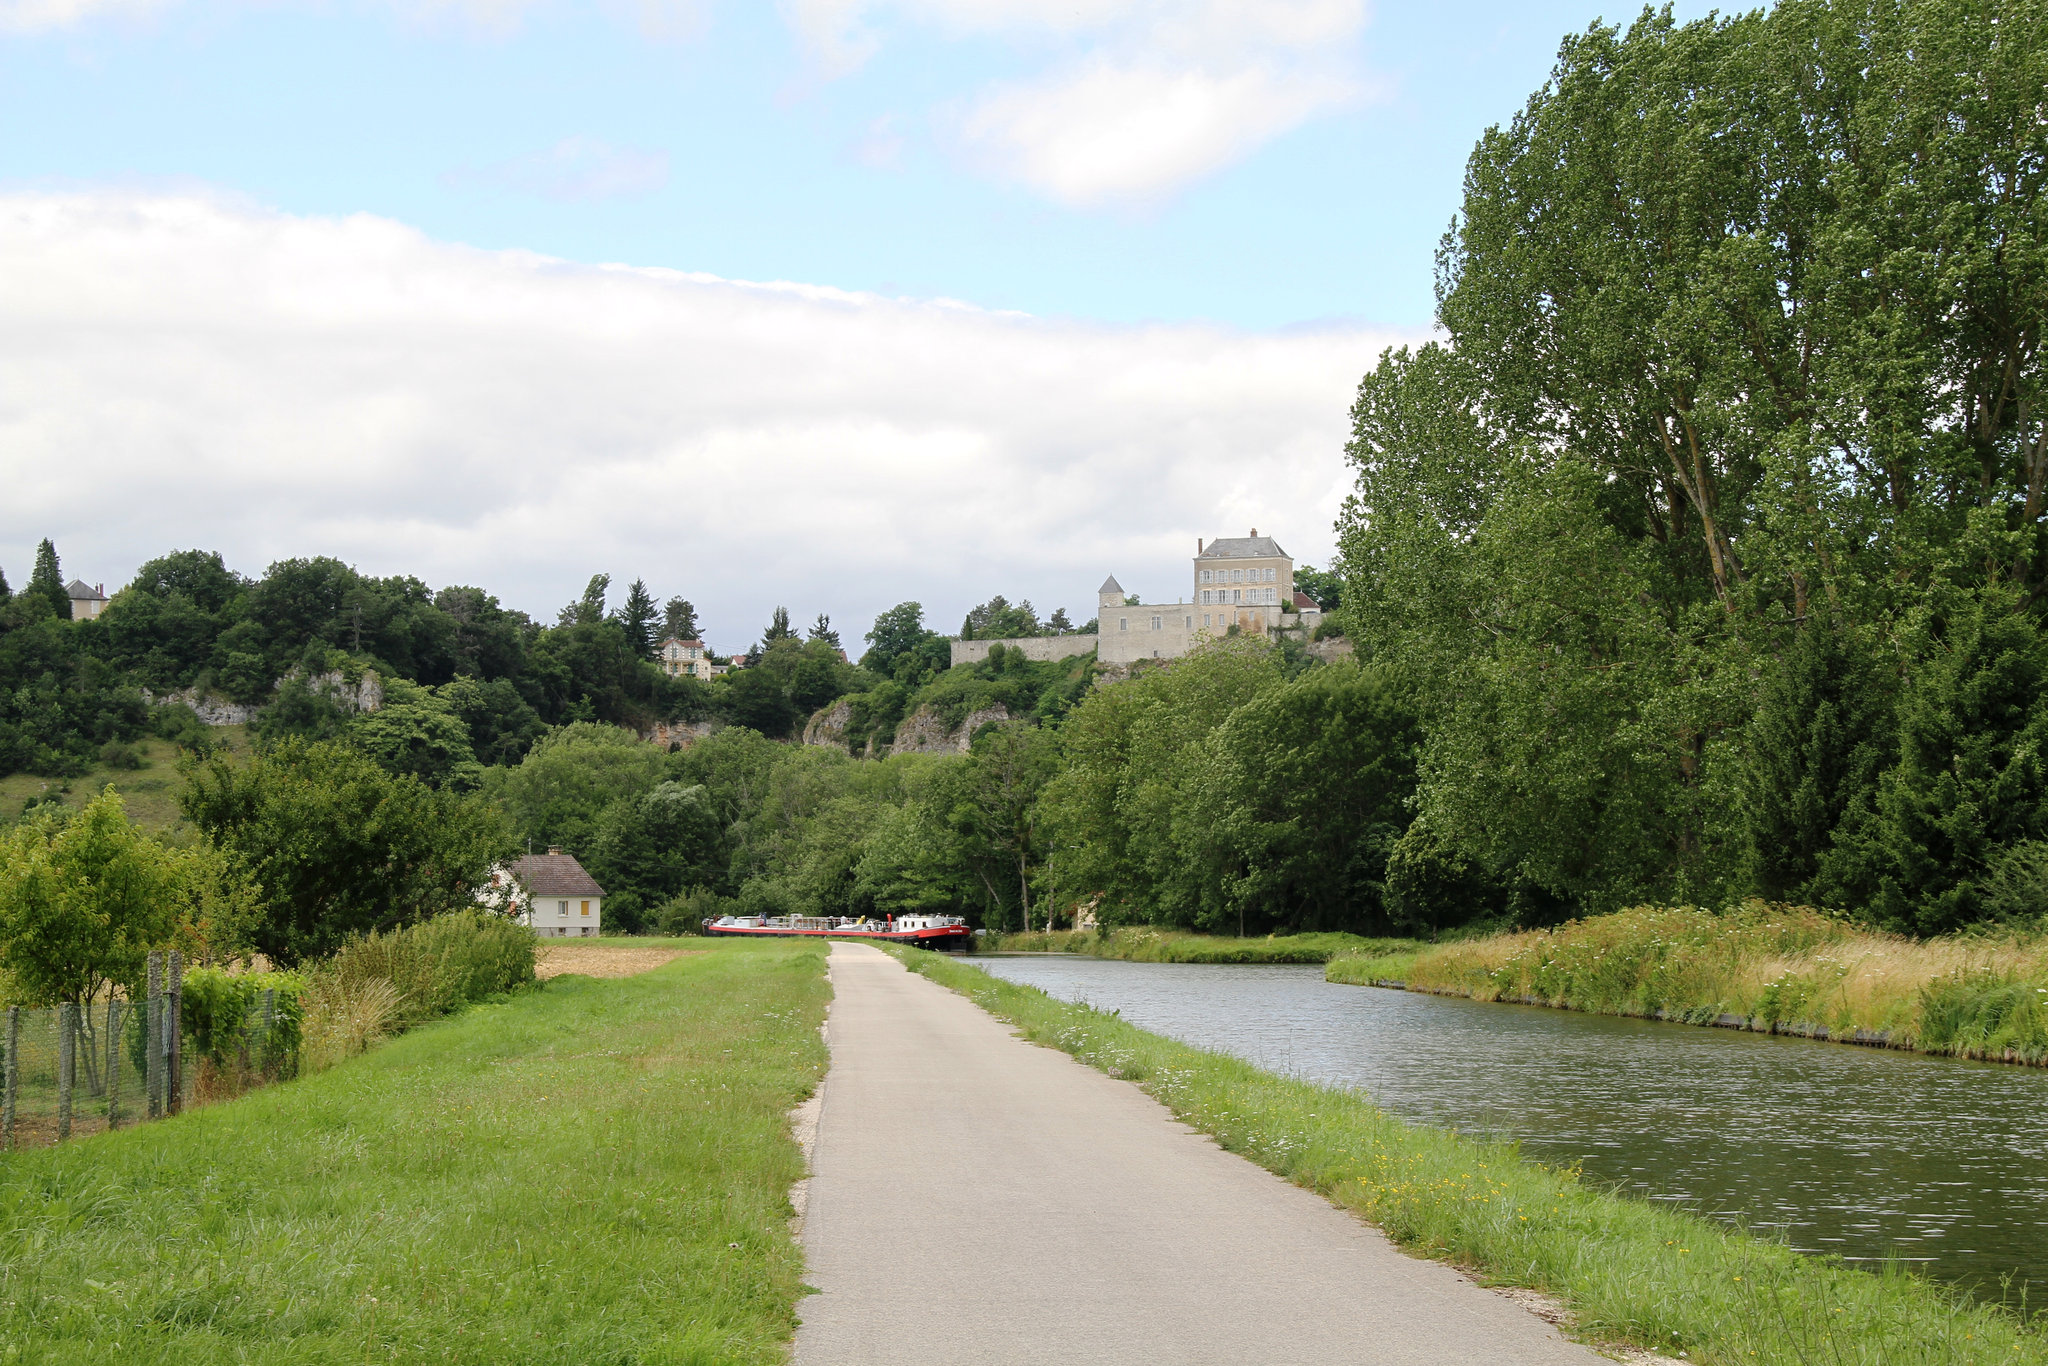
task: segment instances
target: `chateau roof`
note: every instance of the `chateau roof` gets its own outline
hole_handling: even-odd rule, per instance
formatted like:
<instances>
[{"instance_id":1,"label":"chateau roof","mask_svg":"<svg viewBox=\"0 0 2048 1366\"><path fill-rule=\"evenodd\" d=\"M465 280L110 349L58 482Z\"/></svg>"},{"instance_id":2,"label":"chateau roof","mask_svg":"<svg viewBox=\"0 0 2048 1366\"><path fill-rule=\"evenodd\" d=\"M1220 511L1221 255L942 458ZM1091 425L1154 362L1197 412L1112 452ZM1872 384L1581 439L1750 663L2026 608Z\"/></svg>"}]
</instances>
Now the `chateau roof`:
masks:
<instances>
[{"instance_id":1,"label":"chateau roof","mask_svg":"<svg viewBox=\"0 0 2048 1366\"><path fill-rule=\"evenodd\" d=\"M603 896L603 890L572 855L551 853L542 855L528 855L517 860L511 865L511 872L530 894L541 896Z\"/></svg>"},{"instance_id":2,"label":"chateau roof","mask_svg":"<svg viewBox=\"0 0 2048 1366\"><path fill-rule=\"evenodd\" d=\"M1122 594L1126 592L1113 576L1107 578L1098 590L1099 594L1113 593Z\"/></svg>"},{"instance_id":3,"label":"chateau roof","mask_svg":"<svg viewBox=\"0 0 2048 1366\"><path fill-rule=\"evenodd\" d=\"M1237 558L1289 558L1273 538L1254 535L1244 538L1227 538L1210 541L1196 558L1232 559Z\"/></svg>"},{"instance_id":4,"label":"chateau roof","mask_svg":"<svg viewBox=\"0 0 2048 1366\"><path fill-rule=\"evenodd\" d=\"M105 595L93 586L85 584L82 580L75 579L65 588L68 599L75 601L106 601Z\"/></svg>"}]
</instances>

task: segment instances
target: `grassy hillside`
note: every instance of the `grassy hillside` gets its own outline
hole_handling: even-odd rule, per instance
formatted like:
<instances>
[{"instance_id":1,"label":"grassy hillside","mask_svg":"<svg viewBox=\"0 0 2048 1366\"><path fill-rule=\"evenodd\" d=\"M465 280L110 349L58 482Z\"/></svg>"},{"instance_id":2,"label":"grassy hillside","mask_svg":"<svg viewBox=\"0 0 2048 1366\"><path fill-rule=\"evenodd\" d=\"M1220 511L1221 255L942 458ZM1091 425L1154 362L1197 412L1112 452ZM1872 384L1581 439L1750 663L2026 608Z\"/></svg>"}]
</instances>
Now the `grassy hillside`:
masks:
<instances>
[{"instance_id":1,"label":"grassy hillside","mask_svg":"<svg viewBox=\"0 0 2048 1366\"><path fill-rule=\"evenodd\" d=\"M803 1264L788 1231L788 1190L804 1168L785 1118L824 1071L822 945L788 942L723 945L638 977L606 981L576 976L421 1029L323 1074L145 1126L0 1163L0 1242L12 1249L0 1311L0 1361L319 1364L375 1362L782 1363L793 1327Z\"/></svg>"},{"instance_id":2,"label":"grassy hillside","mask_svg":"<svg viewBox=\"0 0 2048 1366\"><path fill-rule=\"evenodd\" d=\"M121 794L129 817L143 827L159 834L179 822L177 799L185 781L177 771L178 747L168 740L145 736L127 744L141 765L135 768L115 767L98 761L83 777L49 778L23 773L0 777L0 824L15 821L30 802L52 796L72 807L79 807L110 784ZM213 727L215 740L237 754L247 754L252 745L245 726Z\"/></svg>"}]
</instances>

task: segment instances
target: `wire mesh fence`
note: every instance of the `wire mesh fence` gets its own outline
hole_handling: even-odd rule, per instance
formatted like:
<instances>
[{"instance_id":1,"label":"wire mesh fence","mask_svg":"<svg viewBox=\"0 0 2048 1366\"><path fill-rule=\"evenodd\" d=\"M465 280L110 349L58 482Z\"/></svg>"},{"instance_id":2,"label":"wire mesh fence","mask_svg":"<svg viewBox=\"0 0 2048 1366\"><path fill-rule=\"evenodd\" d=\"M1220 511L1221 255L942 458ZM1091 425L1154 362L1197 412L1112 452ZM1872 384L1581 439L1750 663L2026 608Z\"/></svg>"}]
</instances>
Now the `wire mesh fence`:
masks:
<instances>
[{"instance_id":1,"label":"wire mesh fence","mask_svg":"<svg viewBox=\"0 0 2048 1366\"><path fill-rule=\"evenodd\" d=\"M297 1063L289 1030L282 1028L274 992L266 990L236 1025L212 1031L209 1048L201 1048L183 1029L180 955L151 954L145 999L136 1002L117 994L45 1008L8 1007L3 1020L4 1072L0 1072L0 1142L8 1148L43 1146L180 1112L188 1106L231 1096L290 1073Z\"/></svg>"}]
</instances>

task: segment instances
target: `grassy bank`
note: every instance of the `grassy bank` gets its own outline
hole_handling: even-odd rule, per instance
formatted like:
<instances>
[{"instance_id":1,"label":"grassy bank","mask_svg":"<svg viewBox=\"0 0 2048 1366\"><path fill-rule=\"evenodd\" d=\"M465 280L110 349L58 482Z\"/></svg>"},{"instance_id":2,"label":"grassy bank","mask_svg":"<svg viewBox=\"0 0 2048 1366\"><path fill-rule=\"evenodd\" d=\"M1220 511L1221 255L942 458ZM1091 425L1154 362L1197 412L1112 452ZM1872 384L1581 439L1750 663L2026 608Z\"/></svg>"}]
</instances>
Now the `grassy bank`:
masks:
<instances>
[{"instance_id":1,"label":"grassy bank","mask_svg":"<svg viewBox=\"0 0 2048 1366\"><path fill-rule=\"evenodd\" d=\"M1130 961L1227 964L1260 963L1319 964L1343 956L1380 954L1416 947L1413 941L1369 938L1345 933L1326 932L1239 938L1142 927L1126 927L1121 929L1042 932L983 937L982 952L1063 952Z\"/></svg>"},{"instance_id":2,"label":"grassy bank","mask_svg":"<svg viewBox=\"0 0 2048 1366\"><path fill-rule=\"evenodd\" d=\"M2038 932L1915 941L1871 931L1809 909L1752 903L1720 914L1691 908L1639 908L1571 923L1556 930L1516 933L1430 947L1411 954L1333 960L1325 974L1333 981L1400 980L1417 989L1489 1000L1528 1001L1590 1012L1716 1023L1736 1016L1754 1026L1974 1058L2048 1064L2048 936Z\"/></svg>"},{"instance_id":3,"label":"grassy bank","mask_svg":"<svg viewBox=\"0 0 2048 1366\"><path fill-rule=\"evenodd\" d=\"M788 941L722 945L642 976L609 981L574 977L422 1027L332 1070L163 1122L0 1162L1 1362L359 1363L363 1362L764 1363L784 1361L803 1269L787 1227L787 1189L803 1172L785 1113L812 1089L826 1061L818 1030L827 998L820 945Z\"/></svg>"},{"instance_id":4,"label":"grassy bank","mask_svg":"<svg viewBox=\"0 0 2048 1366\"><path fill-rule=\"evenodd\" d=\"M1876 1275L1723 1229L1700 1218L1588 1188L1574 1176L1522 1160L1511 1148L1401 1123L1351 1093L1282 1078L1232 1058L1180 1045L1088 1008L1067 1004L936 954L897 951L905 964L1019 1026L1024 1035L1138 1085L1227 1148L1367 1218L1412 1250L1470 1267L1490 1281L1542 1290L1565 1300L1584 1334L1706 1363L1827 1363L1831 1366L1955 1366L2048 1362L2048 1343L2008 1313L1982 1307L1904 1273Z\"/></svg>"}]
</instances>

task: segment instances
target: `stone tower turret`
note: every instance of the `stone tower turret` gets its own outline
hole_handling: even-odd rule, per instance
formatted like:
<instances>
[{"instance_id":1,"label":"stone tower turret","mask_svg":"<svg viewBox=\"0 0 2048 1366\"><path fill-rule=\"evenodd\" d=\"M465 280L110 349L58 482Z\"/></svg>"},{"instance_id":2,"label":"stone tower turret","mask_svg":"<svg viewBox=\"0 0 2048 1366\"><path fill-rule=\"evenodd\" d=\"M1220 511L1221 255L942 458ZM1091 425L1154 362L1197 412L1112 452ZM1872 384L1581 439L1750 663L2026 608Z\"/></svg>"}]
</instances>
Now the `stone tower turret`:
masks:
<instances>
[{"instance_id":1,"label":"stone tower turret","mask_svg":"<svg viewBox=\"0 0 2048 1366\"><path fill-rule=\"evenodd\" d=\"M1126 592L1112 575L1105 580L1098 591L1098 609L1104 612L1125 606Z\"/></svg>"}]
</instances>

